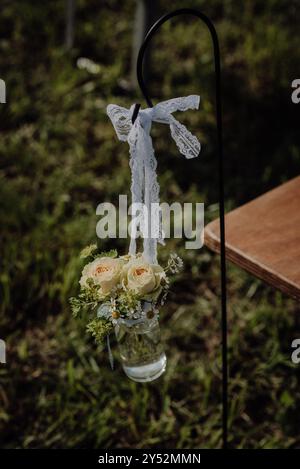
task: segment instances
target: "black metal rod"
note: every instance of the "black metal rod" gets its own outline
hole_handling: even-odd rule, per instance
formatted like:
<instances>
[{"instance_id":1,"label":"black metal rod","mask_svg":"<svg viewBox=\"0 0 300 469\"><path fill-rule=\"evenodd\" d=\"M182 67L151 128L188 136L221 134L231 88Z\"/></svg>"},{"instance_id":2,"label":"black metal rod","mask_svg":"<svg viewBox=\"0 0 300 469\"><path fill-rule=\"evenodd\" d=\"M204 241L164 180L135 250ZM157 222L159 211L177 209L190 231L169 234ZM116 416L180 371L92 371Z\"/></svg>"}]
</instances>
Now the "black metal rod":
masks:
<instances>
[{"instance_id":1,"label":"black metal rod","mask_svg":"<svg viewBox=\"0 0 300 469\"><path fill-rule=\"evenodd\" d=\"M160 27L163 24L173 17L185 14L195 16L202 20L209 29L213 43L214 59L215 70L216 106L217 140L219 176L219 209L220 231L220 254L221 276L221 308L222 316L221 320L222 332L222 425L223 449L227 449L228 417L228 361L227 338L227 317L226 294L226 268L225 245L225 218L224 195L224 180L223 157L222 122L221 83L221 71L219 41L216 30L212 22L206 15L195 9L183 8L166 14L157 20L149 30L139 51L137 62L137 77L140 88L148 105L153 108L153 104L148 92L143 77L143 61L146 49L150 41L155 33Z\"/></svg>"},{"instance_id":2,"label":"black metal rod","mask_svg":"<svg viewBox=\"0 0 300 469\"><path fill-rule=\"evenodd\" d=\"M139 111L139 110L141 106L139 103L136 103L133 110L132 117L132 123L133 125L138 115Z\"/></svg>"}]
</instances>

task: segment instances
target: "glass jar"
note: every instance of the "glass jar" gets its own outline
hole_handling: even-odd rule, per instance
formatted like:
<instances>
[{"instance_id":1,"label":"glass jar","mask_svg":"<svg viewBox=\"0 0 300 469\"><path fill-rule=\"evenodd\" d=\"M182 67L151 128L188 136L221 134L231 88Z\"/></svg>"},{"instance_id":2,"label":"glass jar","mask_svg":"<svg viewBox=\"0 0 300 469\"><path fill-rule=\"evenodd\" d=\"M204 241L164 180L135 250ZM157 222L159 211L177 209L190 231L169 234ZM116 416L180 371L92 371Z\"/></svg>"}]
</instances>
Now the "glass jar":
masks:
<instances>
[{"instance_id":1,"label":"glass jar","mask_svg":"<svg viewBox=\"0 0 300 469\"><path fill-rule=\"evenodd\" d=\"M133 320L120 320L116 326L115 331L121 360L124 371L129 378L138 382L148 382L156 379L164 373L167 361L161 338L159 323L157 317L150 319L145 318Z\"/></svg>"}]
</instances>

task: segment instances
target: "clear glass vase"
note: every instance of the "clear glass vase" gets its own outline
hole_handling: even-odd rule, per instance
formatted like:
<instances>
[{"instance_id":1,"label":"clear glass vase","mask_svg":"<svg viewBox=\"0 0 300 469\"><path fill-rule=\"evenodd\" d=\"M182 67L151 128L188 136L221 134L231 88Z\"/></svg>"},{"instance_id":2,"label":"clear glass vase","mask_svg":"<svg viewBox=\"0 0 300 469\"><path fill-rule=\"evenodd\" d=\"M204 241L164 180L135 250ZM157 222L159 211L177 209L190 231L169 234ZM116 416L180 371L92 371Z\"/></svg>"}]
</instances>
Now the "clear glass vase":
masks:
<instances>
[{"instance_id":1,"label":"clear glass vase","mask_svg":"<svg viewBox=\"0 0 300 469\"><path fill-rule=\"evenodd\" d=\"M116 325L115 330L121 360L124 371L129 378L138 382L148 382L156 379L163 374L166 368L166 357L161 339L160 329L158 319L155 317L151 319L127 320L121 321Z\"/></svg>"}]
</instances>

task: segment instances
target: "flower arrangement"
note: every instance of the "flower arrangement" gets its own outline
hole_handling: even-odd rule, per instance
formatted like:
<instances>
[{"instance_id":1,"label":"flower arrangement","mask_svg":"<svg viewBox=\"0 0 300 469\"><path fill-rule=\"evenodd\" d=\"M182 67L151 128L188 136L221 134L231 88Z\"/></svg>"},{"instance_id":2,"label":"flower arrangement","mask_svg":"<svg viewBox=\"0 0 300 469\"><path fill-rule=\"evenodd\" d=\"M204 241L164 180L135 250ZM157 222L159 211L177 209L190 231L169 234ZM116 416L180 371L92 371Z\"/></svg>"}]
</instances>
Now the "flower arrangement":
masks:
<instances>
[{"instance_id":1,"label":"flower arrangement","mask_svg":"<svg viewBox=\"0 0 300 469\"><path fill-rule=\"evenodd\" d=\"M113 357L111 352L109 336L114 328L124 372L128 377L138 382L147 382L158 378L166 369L166 356L161 342L159 324L159 306L164 304L169 290L169 275L176 273L182 266L182 260L174 253L170 254L167 264L164 268L157 263L157 243L163 244L162 215L159 206L159 187L156 170L157 164L151 139L150 131L152 122L160 122L170 125L171 134L177 145L181 154L190 159L198 156L201 148L200 141L173 117L173 112L199 108L200 96L193 95L166 101L143 111L137 103L129 109L110 104L107 108L107 113L111 120L119 140L128 142L129 146L131 175L131 197L133 204L143 204L146 210L141 210L141 215L131 227L129 250L129 254L119 257L116 250L102 253L98 251L97 245L91 245L82 250L81 257L88 260L81 274L79 295L70 299L71 307L75 317L88 310L91 317L87 325L87 329L99 344L106 338L110 362L113 369ZM143 237L143 253L137 253L136 233Z\"/></svg>"},{"instance_id":2,"label":"flower arrangement","mask_svg":"<svg viewBox=\"0 0 300 469\"><path fill-rule=\"evenodd\" d=\"M78 296L70 298L71 309L75 317L88 310L93 314L87 325L87 330L95 339L97 343L102 343L107 335L109 335L117 324L123 321L151 319L159 314L158 307L164 303L169 290L169 275L177 273L183 265L182 261L177 254L171 253L166 266L162 267L158 264L151 264L147 262L141 253L118 256L116 249L108 252L99 252L96 245L90 245L82 251L80 257L85 259L89 262L84 266L80 280L80 292Z\"/></svg>"}]
</instances>

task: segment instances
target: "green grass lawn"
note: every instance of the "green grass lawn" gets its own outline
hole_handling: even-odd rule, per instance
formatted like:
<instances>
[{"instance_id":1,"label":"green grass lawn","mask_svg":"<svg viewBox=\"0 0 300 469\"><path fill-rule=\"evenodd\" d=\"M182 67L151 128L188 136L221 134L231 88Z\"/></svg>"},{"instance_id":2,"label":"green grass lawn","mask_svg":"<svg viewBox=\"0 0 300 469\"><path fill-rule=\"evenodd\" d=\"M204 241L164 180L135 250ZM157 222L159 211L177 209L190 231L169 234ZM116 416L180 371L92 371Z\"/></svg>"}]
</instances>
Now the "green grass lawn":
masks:
<instances>
[{"instance_id":1,"label":"green grass lawn","mask_svg":"<svg viewBox=\"0 0 300 469\"><path fill-rule=\"evenodd\" d=\"M0 107L0 181L1 251L0 288L1 295L0 338L7 340L7 364L0 367L0 447L11 448L139 447L176 448L221 447L220 259L205 248L198 251L185 251L183 241L171 239L159 253L162 260L174 249L184 258L185 269L172 286L169 301L161 312L161 326L168 358L167 372L153 384L136 384L125 377L117 360L116 371L110 371L106 350L99 349L85 333L84 325L72 318L67 299L77 292L81 265L78 255L82 247L96 239L96 206L103 201L118 202L118 194L129 193L128 145L119 142L104 109L112 102L128 106L142 97L128 90L134 2L78 0L75 49L69 54L63 50L64 20L64 2L57 0L39 3L27 0L23 2L3 2L0 19L0 75L7 83L7 104ZM293 23L297 1L285 0L232 2L215 0L209 3L198 0L187 4L197 5L214 19L220 36L223 61L224 133L227 210L298 174L300 153L299 128L295 107L290 102L290 86L300 60L297 41L298 25ZM235 267L228 265L229 355L230 369L229 404L230 446L241 448L276 448L299 447L300 393L299 369L290 360L292 339L300 337L300 317L297 303ZM151 91L158 100L200 92L202 100L199 112L191 111L177 117L201 140L203 150L200 158L187 162L180 156L166 126L154 125L153 136L157 156L162 201L204 202L206 221L217 217L216 144L214 116L211 52L207 31L193 21L183 19L163 28L152 55ZM123 254L128 248L124 240L98 241L102 249L116 248ZM78 67L79 57L87 57L97 64L96 73ZM161 1L163 13L170 2ZM117 359L116 343L112 349ZM174 8L183 2L174 1Z\"/></svg>"}]
</instances>

